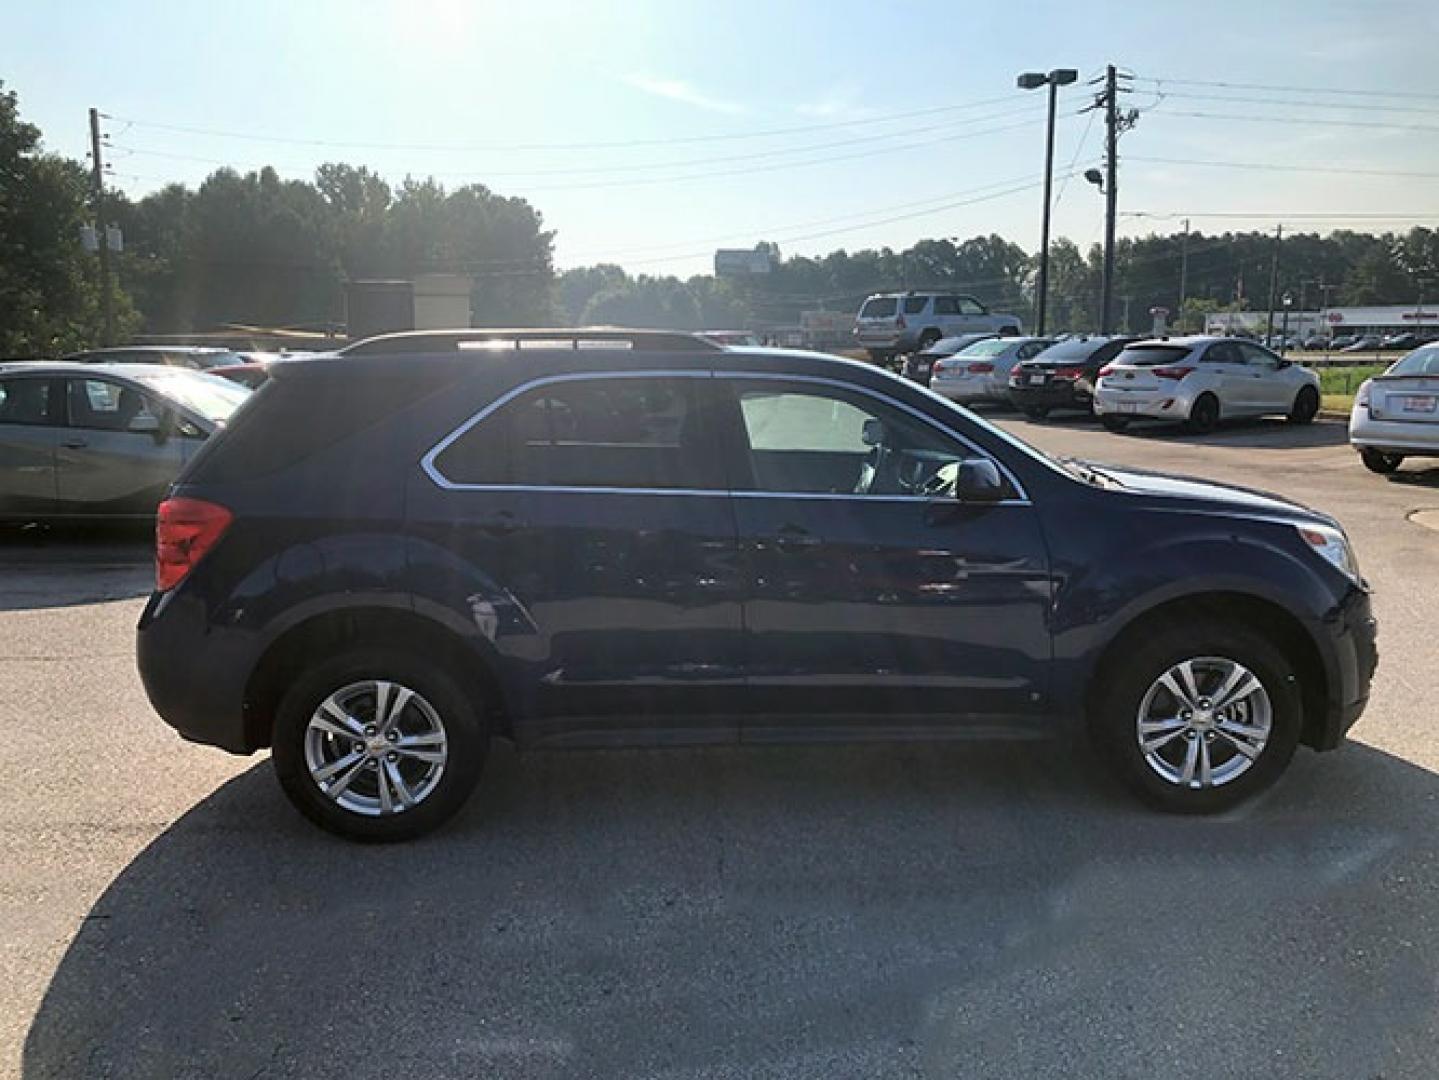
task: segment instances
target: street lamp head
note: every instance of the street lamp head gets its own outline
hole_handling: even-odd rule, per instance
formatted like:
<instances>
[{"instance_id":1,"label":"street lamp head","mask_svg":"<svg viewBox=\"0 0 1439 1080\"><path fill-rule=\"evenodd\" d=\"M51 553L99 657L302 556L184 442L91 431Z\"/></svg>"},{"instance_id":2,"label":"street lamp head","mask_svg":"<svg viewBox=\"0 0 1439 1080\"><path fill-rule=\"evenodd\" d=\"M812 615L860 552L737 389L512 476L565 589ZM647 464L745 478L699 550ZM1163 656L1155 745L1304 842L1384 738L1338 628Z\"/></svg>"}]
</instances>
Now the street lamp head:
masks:
<instances>
[{"instance_id":1,"label":"street lamp head","mask_svg":"<svg viewBox=\"0 0 1439 1080\"><path fill-rule=\"evenodd\" d=\"M1098 168L1090 168L1085 171L1084 176L1085 180L1094 185L1102 189L1104 176Z\"/></svg>"},{"instance_id":2,"label":"street lamp head","mask_svg":"<svg viewBox=\"0 0 1439 1080\"><path fill-rule=\"evenodd\" d=\"M1047 84L1048 78L1045 74L1036 72L1027 72L1018 76L1017 81L1018 88L1027 90L1039 88Z\"/></svg>"},{"instance_id":3,"label":"street lamp head","mask_svg":"<svg viewBox=\"0 0 1439 1080\"><path fill-rule=\"evenodd\" d=\"M1056 86L1064 86L1069 85L1077 81L1079 74L1077 70L1073 69L1056 69L1048 73L1047 77L1049 82Z\"/></svg>"}]
</instances>

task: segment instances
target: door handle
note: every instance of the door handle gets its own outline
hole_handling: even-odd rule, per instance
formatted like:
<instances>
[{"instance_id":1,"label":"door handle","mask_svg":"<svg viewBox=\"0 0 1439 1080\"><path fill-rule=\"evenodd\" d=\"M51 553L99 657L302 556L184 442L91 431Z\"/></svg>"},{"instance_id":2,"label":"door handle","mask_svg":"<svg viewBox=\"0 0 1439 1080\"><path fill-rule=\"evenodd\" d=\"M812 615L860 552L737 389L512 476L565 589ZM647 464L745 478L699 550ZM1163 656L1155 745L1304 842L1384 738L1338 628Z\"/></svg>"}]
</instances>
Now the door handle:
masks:
<instances>
[{"instance_id":1,"label":"door handle","mask_svg":"<svg viewBox=\"0 0 1439 1080\"><path fill-rule=\"evenodd\" d=\"M72 437L67 439L61 444L64 448L71 449L79 449L88 447L88 443L85 439L77 437Z\"/></svg>"},{"instance_id":2,"label":"door handle","mask_svg":"<svg viewBox=\"0 0 1439 1080\"><path fill-rule=\"evenodd\" d=\"M816 547L821 543L820 538L797 526L787 525L779 530L772 542L781 550L793 553Z\"/></svg>"},{"instance_id":3,"label":"door handle","mask_svg":"<svg viewBox=\"0 0 1439 1080\"><path fill-rule=\"evenodd\" d=\"M520 528L520 522L511 511L501 511L482 523L480 527L485 532L495 536L503 536L511 534Z\"/></svg>"}]
</instances>

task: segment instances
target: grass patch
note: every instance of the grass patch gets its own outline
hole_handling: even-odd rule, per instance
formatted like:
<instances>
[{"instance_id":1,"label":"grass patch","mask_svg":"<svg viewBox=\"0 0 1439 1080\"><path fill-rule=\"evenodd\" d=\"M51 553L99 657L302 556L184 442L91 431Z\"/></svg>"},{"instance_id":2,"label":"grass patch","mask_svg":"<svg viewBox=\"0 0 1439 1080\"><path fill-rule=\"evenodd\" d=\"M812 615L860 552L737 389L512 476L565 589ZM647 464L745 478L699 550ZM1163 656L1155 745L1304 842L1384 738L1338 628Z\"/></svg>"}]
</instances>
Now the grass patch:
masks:
<instances>
[{"instance_id":1,"label":"grass patch","mask_svg":"<svg viewBox=\"0 0 1439 1080\"><path fill-rule=\"evenodd\" d=\"M1321 393L1327 397L1331 395L1342 395L1351 398L1364 381L1386 370L1388 364L1379 364L1340 368L1324 368L1318 369L1320 381Z\"/></svg>"}]
</instances>

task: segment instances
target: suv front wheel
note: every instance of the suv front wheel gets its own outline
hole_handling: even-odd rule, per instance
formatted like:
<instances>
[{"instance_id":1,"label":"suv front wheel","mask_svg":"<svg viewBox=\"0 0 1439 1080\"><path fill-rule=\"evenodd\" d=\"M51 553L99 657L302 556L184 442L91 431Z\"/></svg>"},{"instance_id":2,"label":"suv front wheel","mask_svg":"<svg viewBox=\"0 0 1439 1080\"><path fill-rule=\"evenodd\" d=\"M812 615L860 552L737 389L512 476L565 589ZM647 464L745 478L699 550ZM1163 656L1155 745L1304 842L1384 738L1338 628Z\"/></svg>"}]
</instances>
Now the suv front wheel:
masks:
<instances>
[{"instance_id":1,"label":"suv front wheel","mask_svg":"<svg viewBox=\"0 0 1439 1080\"><path fill-rule=\"evenodd\" d=\"M1123 782L1160 810L1182 813L1211 813L1231 808L1266 788L1285 770L1299 742L1302 713L1299 689L1289 661L1267 638L1247 628L1214 621L1172 624L1138 640L1108 661L1090 720L1097 748Z\"/></svg>"},{"instance_id":2,"label":"suv front wheel","mask_svg":"<svg viewBox=\"0 0 1439 1080\"><path fill-rule=\"evenodd\" d=\"M482 719L473 702L443 668L424 658L393 649L368 648L329 658L299 676L283 697L276 715L272 757L280 785L298 810L325 829L353 840L392 841L412 838L439 826L462 806L478 782L489 743Z\"/></svg>"}]
</instances>

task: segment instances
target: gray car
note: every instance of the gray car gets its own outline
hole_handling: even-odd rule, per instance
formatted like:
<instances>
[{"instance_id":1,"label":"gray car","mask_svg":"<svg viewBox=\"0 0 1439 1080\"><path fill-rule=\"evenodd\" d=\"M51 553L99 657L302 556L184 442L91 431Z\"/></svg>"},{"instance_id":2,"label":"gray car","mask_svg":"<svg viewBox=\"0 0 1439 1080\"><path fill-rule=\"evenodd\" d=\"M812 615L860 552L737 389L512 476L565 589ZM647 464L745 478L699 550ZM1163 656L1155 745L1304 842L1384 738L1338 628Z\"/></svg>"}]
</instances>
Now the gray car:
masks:
<instances>
[{"instance_id":1,"label":"gray car","mask_svg":"<svg viewBox=\"0 0 1439 1080\"><path fill-rule=\"evenodd\" d=\"M99 364L64 362L0 363L0 519L28 521L68 518L144 518L152 516L166 489L206 437L222 425L251 392L241 386L188 369L148 364Z\"/></svg>"}]
</instances>

